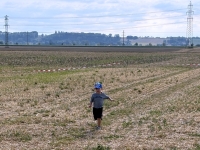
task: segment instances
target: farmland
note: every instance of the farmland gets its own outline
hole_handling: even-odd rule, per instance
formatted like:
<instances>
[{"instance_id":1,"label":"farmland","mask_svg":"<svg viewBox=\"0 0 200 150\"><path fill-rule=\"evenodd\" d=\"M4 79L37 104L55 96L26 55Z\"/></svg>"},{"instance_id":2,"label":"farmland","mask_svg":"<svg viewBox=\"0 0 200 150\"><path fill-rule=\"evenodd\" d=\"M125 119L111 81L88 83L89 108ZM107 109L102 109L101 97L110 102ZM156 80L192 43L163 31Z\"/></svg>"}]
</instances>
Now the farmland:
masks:
<instances>
[{"instance_id":1,"label":"farmland","mask_svg":"<svg viewBox=\"0 0 200 150\"><path fill-rule=\"evenodd\" d=\"M44 47L11 47L7 49L0 47L0 54L0 149L78 149L82 150L114 149L118 150L123 149L129 150L136 149L166 149L181 150L185 149L198 150L200 149L200 72L200 49L160 48L124 48L104 47L98 48L94 47L90 48L73 47L69 48L62 47L58 48ZM96 122L93 120L92 111L88 106L91 95L93 92L93 84L100 80L103 84L103 91L115 100L113 102L106 100L105 102L102 125L102 130L95 131ZM65 68L65 70L58 70L61 68Z\"/></svg>"}]
</instances>

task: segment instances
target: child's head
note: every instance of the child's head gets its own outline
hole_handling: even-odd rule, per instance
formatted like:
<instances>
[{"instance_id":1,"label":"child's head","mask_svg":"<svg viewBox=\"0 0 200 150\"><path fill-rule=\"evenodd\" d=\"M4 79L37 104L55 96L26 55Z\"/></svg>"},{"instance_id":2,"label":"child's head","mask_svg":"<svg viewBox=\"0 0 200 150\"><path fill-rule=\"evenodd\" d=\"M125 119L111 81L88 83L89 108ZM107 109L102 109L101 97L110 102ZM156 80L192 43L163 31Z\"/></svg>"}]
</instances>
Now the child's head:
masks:
<instances>
[{"instance_id":1,"label":"child's head","mask_svg":"<svg viewBox=\"0 0 200 150\"><path fill-rule=\"evenodd\" d=\"M95 83L94 87L97 93L101 92L102 86L103 85L99 82Z\"/></svg>"}]
</instances>

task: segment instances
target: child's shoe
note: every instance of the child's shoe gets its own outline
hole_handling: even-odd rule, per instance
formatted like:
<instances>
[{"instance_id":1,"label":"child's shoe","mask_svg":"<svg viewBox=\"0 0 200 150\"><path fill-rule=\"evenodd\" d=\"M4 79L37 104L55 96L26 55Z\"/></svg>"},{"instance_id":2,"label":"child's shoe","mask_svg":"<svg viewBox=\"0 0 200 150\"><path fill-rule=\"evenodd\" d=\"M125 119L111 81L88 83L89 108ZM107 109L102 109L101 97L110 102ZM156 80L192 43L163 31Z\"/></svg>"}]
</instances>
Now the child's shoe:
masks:
<instances>
[{"instance_id":1,"label":"child's shoe","mask_svg":"<svg viewBox=\"0 0 200 150\"><path fill-rule=\"evenodd\" d=\"M101 127L97 126L96 129L97 130L101 130Z\"/></svg>"}]
</instances>

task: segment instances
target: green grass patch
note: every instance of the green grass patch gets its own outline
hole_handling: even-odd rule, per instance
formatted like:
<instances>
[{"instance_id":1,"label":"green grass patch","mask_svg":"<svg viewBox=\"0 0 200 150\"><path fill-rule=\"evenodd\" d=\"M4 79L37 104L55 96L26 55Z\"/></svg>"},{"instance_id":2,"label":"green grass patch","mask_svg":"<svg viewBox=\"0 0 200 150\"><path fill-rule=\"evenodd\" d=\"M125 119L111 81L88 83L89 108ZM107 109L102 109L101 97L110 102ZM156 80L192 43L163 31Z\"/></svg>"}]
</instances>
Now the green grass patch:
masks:
<instances>
[{"instance_id":1,"label":"green grass patch","mask_svg":"<svg viewBox=\"0 0 200 150\"><path fill-rule=\"evenodd\" d=\"M198 106L197 111L200 111L200 107L199 108Z\"/></svg>"},{"instance_id":2,"label":"green grass patch","mask_svg":"<svg viewBox=\"0 0 200 150\"><path fill-rule=\"evenodd\" d=\"M2 133L0 136L2 139L3 140L7 141L8 139L8 141L12 140L18 142L28 142L32 140L32 135L25 131L20 130L16 130L14 131L7 131L6 133Z\"/></svg>"},{"instance_id":3,"label":"green grass patch","mask_svg":"<svg viewBox=\"0 0 200 150\"><path fill-rule=\"evenodd\" d=\"M161 116L162 115L162 111L158 110L152 110L151 112L150 110L150 115L153 116Z\"/></svg>"},{"instance_id":4,"label":"green grass patch","mask_svg":"<svg viewBox=\"0 0 200 150\"><path fill-rule=\"evenodd\" d=\"M88 70L72 70L68 71L58 72L54 72L42 73L30 74L24 77L23 79L28 80L26 81L33 85L35 85L35 83L40 84L47 84L55 82L58 82L63 80L66 79L67 76L73 74L75 74L81 72L85 72Z\"/></svg>"},{"instance_id":5,"label":"green grass patch","mask_svg":"<svg viewBox=\"0 0 200 150\"><path fill-rule=\"evenodd\" d=\"M121 136L114 134L113 135L105 136L104 135L104 139L110 141L110 140L114 140L120 138L121 138Z\"/></svg>"},{"instance_id":6,"label":"green grass patch","mask_svg":"<svg viewBox=\"0 0 200 150\"><path fill-rule=\"evenodd\" d=\"M30 116L20 116L20 117L5 119L6 120L2 121L2 124L9 125L13 125L28 124L38 124L42 122L42 119L40 117Z\"/></svg>"},{"instance_id":7,"label":"green grass patch","mask_svg":"<svg viewBox=\"0 0 200 150\"><path fill-rule=\"evenodd\" d=\"M64 127L68 125L70 123L75 123L75 121L70 119L65 118L63 119L55 119L51 121L54 126L60 126Z\"/></svg>"},{"instance_id":8,"label":"green grass patch","mask_svg":"<svg viewBox=\"0 0 200 150\"><path fill-rule=\"evenodd\" d=\"M71 129L67 131L68 134L75 138L81 138L85 137L85 129L83 128L69 128Z\"/></svg>"},{"instance_id":9,"label":"green grass patch","mask_svg":"<svg viewBox=\"0 0 200 150\"><path fill-rule=\"evenodd\" d=\"M111 148L107 146L104 146L100 144L98 144L97 147L94 147L89 150L111 150Z\"/></svg>"},{"instance_id":10,"label":"green grass patch","mask_svg":"<svg viewBox=\"0 0 200 150\"><path fill-rule=\"evenodd\" d=\"M124 121L122 124L123 129L124 128L127 128L131 126L133 123L132 121Z\"/></svg>"},{"instance_id":11,"label":"green grass patch","mask_svg":"<svg viewBox=\"0 0 200 150\"><path fill-rule=\"evenodd\" d=\"M118 106L120 102L118 101L114 101L106 100L104 103L105 108L107 109Z\"/></svg>"},{"instance_id":12,"label":"green grass patch","mask_svg":"<svg viewBox=\"0 0 200 150\"><path fill-rule=\"evenodd\" d=\"M200 134L196 133L193 133L188 135L195 137L199 137L200 139Z\"/></svg>"},{"instance_id":13,"label":"green grass patch","mask_svg":"<svg viewBox=\"0 0 200 150\"><path fill-rule=\"evenodd\" d=\"M193 150L200 150L200 145L198 144L196 144L194 145L195 149Z\"/></svg>"},{"instance_id":14,"label":"green grass patch","mask_svg":"<svg viewBox=\"0 0 200 150\"><path fill-rule=\"evenodd\" d=\"M73 137L67 135L65 136L58 136L54 137L50 144L54 147L58 147L62 145L66 145L66 146L71 143L74 139ZM52 136L54 136L53 134Z\"/></svg>"}]
</instances>

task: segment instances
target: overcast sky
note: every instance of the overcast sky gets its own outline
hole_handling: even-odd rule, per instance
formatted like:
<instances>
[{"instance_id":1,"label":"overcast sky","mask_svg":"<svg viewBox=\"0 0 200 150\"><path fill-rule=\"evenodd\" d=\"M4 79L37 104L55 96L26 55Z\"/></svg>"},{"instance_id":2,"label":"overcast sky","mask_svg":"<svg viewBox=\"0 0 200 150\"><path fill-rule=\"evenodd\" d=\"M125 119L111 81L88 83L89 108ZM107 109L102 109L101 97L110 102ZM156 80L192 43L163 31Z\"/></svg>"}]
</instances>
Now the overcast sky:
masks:
<instances>
[{"instance_id":1,"label":"overcast sky","mask_svg":"<svg viewBox=\"0 0 200 150\"><path fill-rule=\"evenodd\" d=\"M124 29L125 35L142 36L164 37L171 36L186 36L187 22L187 16L186 14L190 0L1 0L0 5L0 19L0 31L5 31L5 16L8 15L9 21L9 32L24 32L37 31L41 34L50 34L56 31L73 32L79 32L113 34L119 34L121 37ZM200 5L199 0L192 0L193 8L194 11L193 22L194 29L193 36L200 36L200 21L198 21L200 17Z\"/></svg>"}]
</instances>

